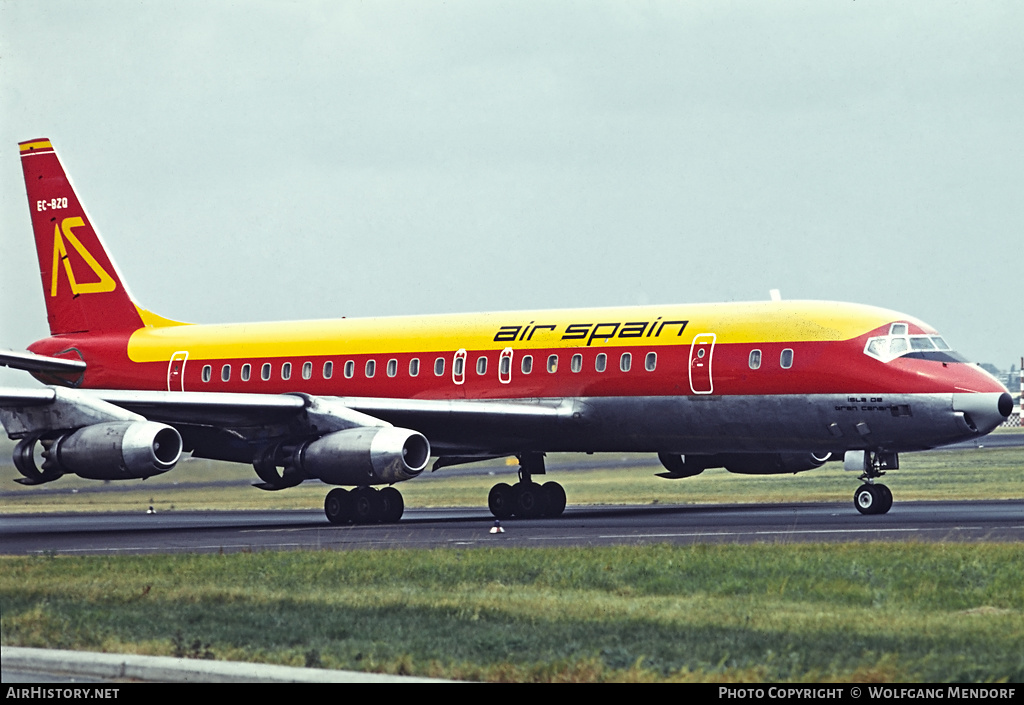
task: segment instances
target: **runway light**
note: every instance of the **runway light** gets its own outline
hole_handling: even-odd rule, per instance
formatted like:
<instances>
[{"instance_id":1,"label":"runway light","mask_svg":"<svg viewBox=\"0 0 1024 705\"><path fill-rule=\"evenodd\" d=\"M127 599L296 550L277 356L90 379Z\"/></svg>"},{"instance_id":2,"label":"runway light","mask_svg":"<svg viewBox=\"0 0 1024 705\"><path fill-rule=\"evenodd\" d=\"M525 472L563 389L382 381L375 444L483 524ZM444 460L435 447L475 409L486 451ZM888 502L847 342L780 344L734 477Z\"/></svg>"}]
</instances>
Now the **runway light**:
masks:
<instances>
[{"instance_id":1,"label":"runway light","mask_svg":"<svg viewBox=\"0 0 1024 705\"><path fill-rule=\"evenodd\" d=\"M501 525L499 520L495 520L494 525L488 533L493 534L505 533L505 531Z\"/></svg>"},{"instance_id":2,"label":"runway light","mask_svg":"<svg viewBox=\"0 0 1024 705\"><path fill-rule=\"evenodd\" d=\"M154 508L151 504L148 508L146 513L149 515L154 514L156 513Z\"/></svg>"}]
</instances>

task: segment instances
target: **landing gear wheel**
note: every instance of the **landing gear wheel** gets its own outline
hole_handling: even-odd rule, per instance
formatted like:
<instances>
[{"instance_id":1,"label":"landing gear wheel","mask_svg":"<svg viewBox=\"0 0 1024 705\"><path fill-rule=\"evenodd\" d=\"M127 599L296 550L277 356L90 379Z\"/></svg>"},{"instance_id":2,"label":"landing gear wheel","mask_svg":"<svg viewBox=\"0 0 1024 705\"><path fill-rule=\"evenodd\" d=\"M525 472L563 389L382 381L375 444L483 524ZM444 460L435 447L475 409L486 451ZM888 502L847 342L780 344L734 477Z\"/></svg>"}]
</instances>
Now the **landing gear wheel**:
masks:
<instances>
[{"instance_id":1,"label":"landing gear wheel","mask_svg":"<svg viewBox=\"0 0 1024 705\"><path fill-rule=\"evenodd\" d=\"M325 500L325 513L330 523L334 525L343 525L352 520L353 512L353 504L351 495L348 491L337 487L329 492Z\"/></svg>"},{"instance_id":2,"label":"landing gear wheel","mask_svg":"<svg viewBox=\"0 0 1024 705\"><path fill-rule=\"evenodd\" d=\"M500 520L512 517L514 510L514 498L513 488L509 485L505 483L500 483L493 486L489 492L488 501L488 506L493 516Z\"/></svg>"},{"instance_id":3,"label":"landing gear wheel","mask_svg":"<svg viewBox=\"0 0 1024 705\"><path fill-rule=\"evenodd\" d=\"M353 503L353 521L357 524L369 524L379 522L384 515L386 508L386 502L380 497L380 493L372 487L365 486L357 488L352 491Z\"/></svg>"},{"instance_id":4,"label":"landing gear wheel","mask_svg":"<svg viewBox=\"0 0 1024 705\"><path fill-rule=\"evenodd\" d=\"M555 517L561 516L565 509L566 505L566 495L563 487L558 482L547 482L541 488L546 498L547 510L544 516Z\"/></svg>"},{"instance_id":5,"label":"landing gear wheel","mask_svg":"<svg viewBox=\"0 0 1024 705\"><path fill-rule=\"evenodd\" d=\"M396 489L392 487L387 487L379 490L379 496L384 502L385 506L381 518L382 523L397 523L404 512L404 500L401 493Z\"/></svg>"},{"instance_id":6,"label":"landing gear wheel","mask_svg":"<svg viewBox=\"0 0 1024 705\"><path fill-rule=\"evenodd\" d=\"M545 515L547 507L546 496L539 484L532 482L520 482L513 487L514 497L514 512L517 517L524 518L534 518Z\"/></svg>"},{"instance_id":7,"label":"landing gear wheel","mask_svg":"<svg viewBox=\"0 0 1024 705\"><path fill-rule=\"evenodd\" d=\"M860 513L865 515L874 514L878 505L880 499L877 495L873 485L864 484L857 489L854 495L854 503L856 508Z\"/></svg>"},{"instance_id":8,"label":"landing gear wheel","mask_svg":"<svg viewBox=\"0 0 1024 705\"><path fill-rule=\"evenodd\" d=\"M879 484L864 484L859 487L854 495L854 504L859 512L866 515L883 514L890 510L892 503L892 494L887 486Z\"/></svg>"},{"instance_id":9,"label":"landing gear wheel","mask_svg":"<svg viewBox=\"0 0 1024 705\"><path fill-rule=\"evenodd\" d=\"M875 486L880 492L881 499L882 501L878 513L883 514L887 513L891 508L893 503L893 495L890 489L885 484L876 484Z\"/></svg>"}]
</instances>

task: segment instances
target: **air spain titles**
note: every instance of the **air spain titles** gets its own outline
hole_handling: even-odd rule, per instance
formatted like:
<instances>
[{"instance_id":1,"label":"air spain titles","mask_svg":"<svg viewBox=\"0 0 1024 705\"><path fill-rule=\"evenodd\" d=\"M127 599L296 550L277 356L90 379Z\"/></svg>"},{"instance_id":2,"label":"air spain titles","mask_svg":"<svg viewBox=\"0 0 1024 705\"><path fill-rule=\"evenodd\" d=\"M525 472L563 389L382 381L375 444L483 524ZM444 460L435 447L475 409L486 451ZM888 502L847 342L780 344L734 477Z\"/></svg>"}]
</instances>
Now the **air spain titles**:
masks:
<instances>
[{"instance_id":1,"label":"air spain titles","mask_svg":"<svg viewBox=\"0 0 1024 705\"><path fill-rule=\"evenodd\" d=\"M613 338L658 338L667 327L670 335L674 330L676 336L681 336L689 321L683 320L662 321L660 317L652 321L582 323L567 324L561 332L560 340L585 340L588 347L595 341L606 341ZM530 341L536 333L541 332L558 335L559 325L538 324L531 320L529 324L502 326L493 338L494 342L507 342Z\"/></svg>"}]
</instances>

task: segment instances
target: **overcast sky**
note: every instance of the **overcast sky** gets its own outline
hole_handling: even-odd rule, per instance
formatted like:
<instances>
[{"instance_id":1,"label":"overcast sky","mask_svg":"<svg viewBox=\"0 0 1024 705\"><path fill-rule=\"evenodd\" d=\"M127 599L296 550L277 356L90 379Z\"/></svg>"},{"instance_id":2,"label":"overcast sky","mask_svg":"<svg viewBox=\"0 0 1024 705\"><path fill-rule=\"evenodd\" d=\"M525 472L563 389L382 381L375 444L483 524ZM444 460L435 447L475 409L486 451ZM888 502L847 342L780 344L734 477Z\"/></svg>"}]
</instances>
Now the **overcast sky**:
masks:
<instances>
[{"instance_id":1,"label":"overcast sky","mask_svg":"<svg viewBox=\"0 0 1024 705\"><path fill-rule=\"evenodd\" d=\"M787 299L832 299L880 305L924 319L969 358L1007 368L1024 355L1022 231L1024 214L1024 2L753 1L749 2L397 2L0 1L0 347L22 348L48 333L16 142L50 137L132 291L144 306L172 319L209 322L766 299L774 287ZM24 373L0 371L0 384L32 384Z\"/></svg>"}]
</instances>

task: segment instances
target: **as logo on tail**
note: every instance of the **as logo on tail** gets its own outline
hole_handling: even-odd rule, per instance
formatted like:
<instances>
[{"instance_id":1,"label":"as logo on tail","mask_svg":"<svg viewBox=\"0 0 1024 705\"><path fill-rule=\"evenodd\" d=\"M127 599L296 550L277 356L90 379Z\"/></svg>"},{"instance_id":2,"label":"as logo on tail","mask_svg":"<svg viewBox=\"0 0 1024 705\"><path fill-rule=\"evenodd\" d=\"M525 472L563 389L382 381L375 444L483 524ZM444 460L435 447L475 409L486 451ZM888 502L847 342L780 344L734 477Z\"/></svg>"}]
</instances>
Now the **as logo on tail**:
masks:
<instances>
[{"instance_id":1,"label":"as logo on tail","mask_svg":"<svg viewBox=\"0 0 1024 705\"><path fill-rule=\"evenodd\" d=\"M36 139L20 143L19 147L38 261L40 278L51 336L106 331L132 332L144 326L142 315L131 298L115 264L70 182L50 140ZM154 323L166 324L155 316Z\"/></svg>"},{"instance_id":2,"label":"as logo on tail","mask_svg":"<svg viewBox=\"0 0 1024 705\"><path fill-rule=\"evenodd\" d=\"M58 293L59 265L62 261L73 295L110 292L115 290L116 282L103 268L72 231L76 227L86 227L82 217L74 216L63 219L60 224L54 226L54 239L52 273L50 296L55 298ZM77 283L68 255L65 239L79 254L100 280L95 282L85 283Z\"/></svg>"}]
</instances>

